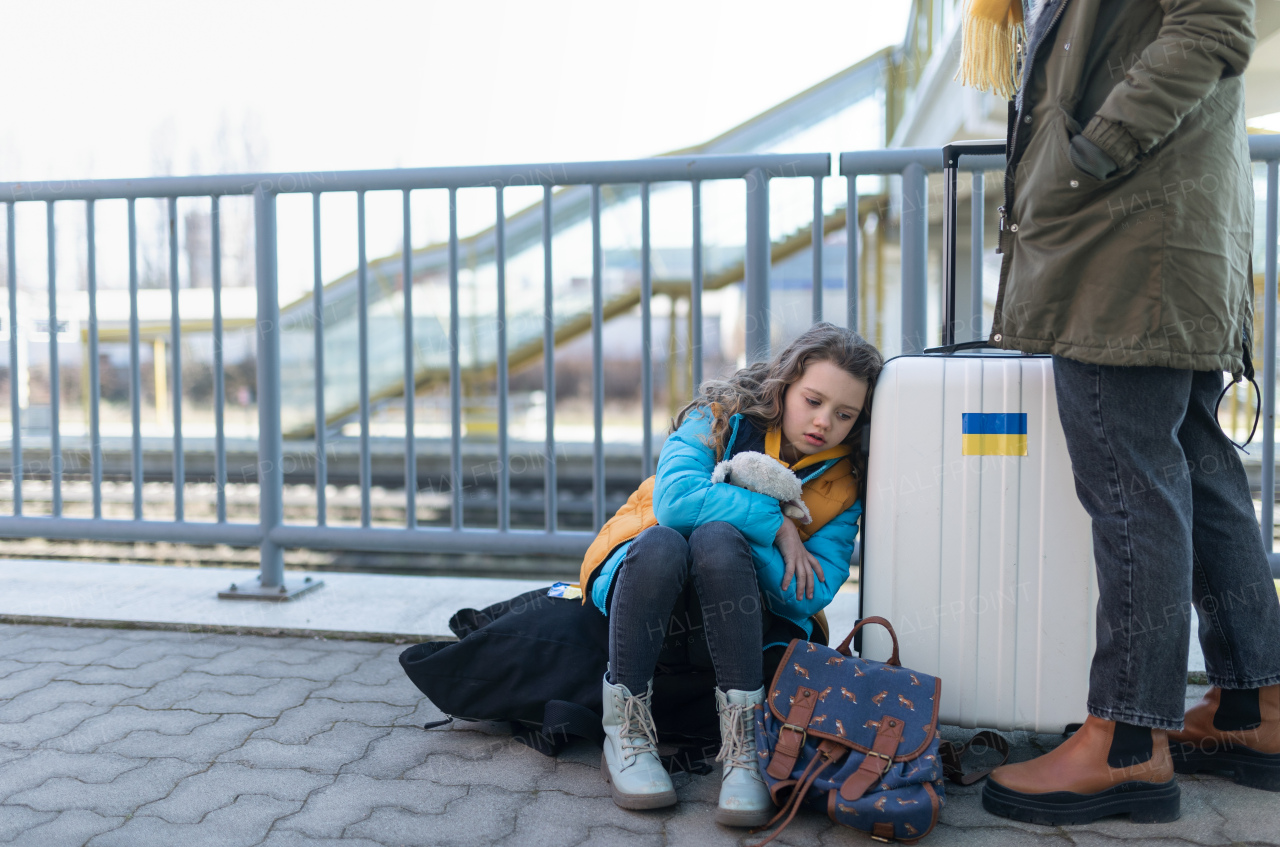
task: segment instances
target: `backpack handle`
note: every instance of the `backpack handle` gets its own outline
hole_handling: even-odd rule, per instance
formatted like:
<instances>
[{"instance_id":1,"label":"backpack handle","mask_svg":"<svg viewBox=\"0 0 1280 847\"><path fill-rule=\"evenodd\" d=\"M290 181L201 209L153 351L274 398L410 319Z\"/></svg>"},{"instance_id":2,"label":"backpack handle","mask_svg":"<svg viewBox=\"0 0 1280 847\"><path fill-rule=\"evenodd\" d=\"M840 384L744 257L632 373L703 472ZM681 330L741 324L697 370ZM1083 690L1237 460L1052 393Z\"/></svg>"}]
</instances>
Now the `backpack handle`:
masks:
<instances>
[{"instance_id":1,"label":"backpack handle","mask_svg":"<svg viewBox=\"0 0 1280 847\"><path fill-rule=\"evenodd\" d=\"M846 656L851 656L850 645L851 641L864 625L871 623L877 624L887 629L892 640L893 650L887 664L901 667L899 656L899 647L895 631L888 620L877 616L870 616L857 622L849 634L839 646L836 651Z\"/></svg>"}]
</instances>

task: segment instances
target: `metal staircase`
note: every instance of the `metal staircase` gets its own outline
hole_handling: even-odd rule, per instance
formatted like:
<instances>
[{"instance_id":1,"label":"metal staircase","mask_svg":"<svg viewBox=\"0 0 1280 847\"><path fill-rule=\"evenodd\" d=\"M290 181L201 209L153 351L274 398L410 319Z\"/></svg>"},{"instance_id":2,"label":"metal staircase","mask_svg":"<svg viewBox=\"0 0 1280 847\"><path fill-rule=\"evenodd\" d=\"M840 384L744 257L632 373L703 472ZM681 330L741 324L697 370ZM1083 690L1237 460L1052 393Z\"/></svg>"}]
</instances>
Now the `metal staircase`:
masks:
<instances>
[{"instance_id":1,"label":"metal staircase","mask_svg":"<svg viewBox=\"0 0 1280 847\"><path fill-rule=\"evenodd\" d=\"M896 63L908 60L902 48L884 49L826 80L705 143L666 155L752 153L778 149L790 138L885 90ZM397 253L367 262L371 404L396 400L404 395L402 294L404 255ZM448 382L448 303L440 294L449 270L449 244L441 243L413 250L411 259L415 306L415 383L421 393ZM354 270L324 287L325 331L325 416L330 428L339 426L359 413L356 349L357 274ZM282 324L286 329L281 351L286 438L307 438L314 434L314 344L311 295L282 308ZM495 312L482 308L460 314L460 337L472 341L463 352L463 383L484 383L496 373L496 344L489 340ZM543 351L543 304L541 291L535 302L508 302L508 367L512 370L541 358ZM559 347L591 331L590 293L574 290L572 276L554 277L555 343ZM574 229L589 226L590 188L572 185L551 193L551 219L554 238L572 238ZM541 201L508 216L505 221L505 250L509 266L528 251L541 251L543 216ZM739 244L704 250L703 290L716 290L743 280L743 247ZM473 271L462 287L479 285L493 265L497 247L494 227L458 240L459 266ZM605 322L633 311L640 303L639 283L618 285L606 286ZM808 248L812 239L810 216L771 245L774 265ZM602 192L605 214L639 200L639 185L612 185ZM687 272L677 279L655 274L653 293L688 299L691 285ZM844 210L838 209L824 217L824 234L844 226ZM485 298L461 290L459 300L464 304ZM664 185L653 185L655 196Z\"/></svg>"}]
</instances>

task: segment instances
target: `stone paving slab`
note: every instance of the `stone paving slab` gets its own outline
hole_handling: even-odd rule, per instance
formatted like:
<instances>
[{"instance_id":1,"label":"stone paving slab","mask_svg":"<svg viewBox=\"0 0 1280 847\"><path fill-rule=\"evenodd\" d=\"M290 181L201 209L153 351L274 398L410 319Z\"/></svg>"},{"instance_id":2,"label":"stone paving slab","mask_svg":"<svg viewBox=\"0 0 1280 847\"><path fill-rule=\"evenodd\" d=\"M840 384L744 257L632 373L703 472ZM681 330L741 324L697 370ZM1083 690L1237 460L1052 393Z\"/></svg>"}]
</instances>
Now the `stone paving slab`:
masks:
<instances>
[{"instance_id":1,"label":"stone paving slab","mask_svg":"<svg viewBox=\"0 0 1280 847\"><path fill-rule=\"evenodd\" d=\"M0 844L111 847L351 845L355 847L402 845L748 845L760 837L713 823L718 777L677 775L678 807L635 813L616 808L598 771L599 749L581 741L553 760L520 745L495 725L464 723L426 732L420 725L441 715L400 673L395 644L181 632L0 625ZM980 809L980 787L949 787L940 825L925 843L944 845L1280 844L1280 806L1275 795L1240 787L1216 777L1181 777L1183 816L1174 824L1139 826L1118 818L1080 827L1045 828L998 819ZM786 845L860 845L871 841L806 812L775 843ZM1010 733L1015 760L1029 758L1060 743L1057 736ZM963 740L971 731L946 728L944 734ZM1190 686L1189 702L1204 690Z\"/></svg>"}]
</instances>

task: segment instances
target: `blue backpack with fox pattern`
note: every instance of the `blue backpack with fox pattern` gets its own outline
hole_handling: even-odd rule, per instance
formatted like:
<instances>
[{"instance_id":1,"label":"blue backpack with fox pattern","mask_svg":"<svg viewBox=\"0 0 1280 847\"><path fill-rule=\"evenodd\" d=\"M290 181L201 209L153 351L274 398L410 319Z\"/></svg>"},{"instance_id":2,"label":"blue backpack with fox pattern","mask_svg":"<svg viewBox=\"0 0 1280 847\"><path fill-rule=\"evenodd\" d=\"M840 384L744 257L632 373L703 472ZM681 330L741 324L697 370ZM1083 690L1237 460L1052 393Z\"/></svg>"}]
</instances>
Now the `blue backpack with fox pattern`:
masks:
<instances>
[{"instance_id":1,"label":"blue backpack with fox pattern","mask_svg":"<svg viewBox=\"0 0 1280 847\"><path fill-rule=\"evenodd\" d=\"M946 798L937 719L942 683L935 677L910 670L900 665L896 635L888 621L874 616L861 620L837 649L797 639L792 641L756 714L756 733L761 772L780 811L769 826L785 816L781 827L762 844L767 844L789 824L802 804L821 812L837 823L859 830L880 840L912 843L932 831ZM893 639L893 652L887 663L852 657L849 647L854 635L868 622L886 627Z\"/></svg>"}]
</instances>

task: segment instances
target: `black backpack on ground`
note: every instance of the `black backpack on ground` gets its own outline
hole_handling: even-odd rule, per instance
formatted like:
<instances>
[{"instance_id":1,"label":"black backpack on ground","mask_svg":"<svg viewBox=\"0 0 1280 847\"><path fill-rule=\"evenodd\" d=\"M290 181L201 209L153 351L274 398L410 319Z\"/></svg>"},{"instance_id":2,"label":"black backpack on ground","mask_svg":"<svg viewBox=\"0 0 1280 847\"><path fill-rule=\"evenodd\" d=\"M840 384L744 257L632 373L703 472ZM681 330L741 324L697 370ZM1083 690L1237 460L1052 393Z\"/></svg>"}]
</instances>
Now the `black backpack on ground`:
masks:
<instances>
[{"instance_id":1,"label":"black backpack on ground","mask_svg":"<svg viewBox=\"0 0 1280 847\"><path fill-rule=\"evenodd\" d=\"M542 587L481 610L461 609L448 623L458 640L435 640L414 645L401 652L400 663L410 679L449 719L426 725L429 729L457 719L509 723L516 739L545 754L554 756L575 736L603 743L602 679L608 662L608 620L589 602L549 597ZM688 589L673 617L655 676L652 709L661 744L678 748L677 756L664 758L669 768L707 772L720 743L714 695L715 679L702 631L696 592Z\"/></svg>"}]
</instances>

